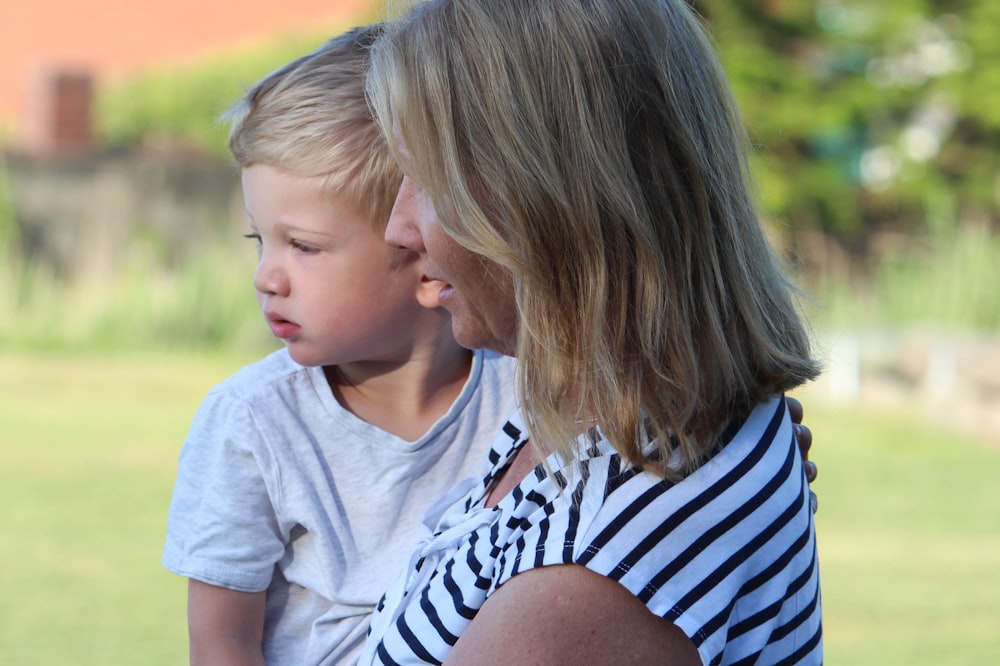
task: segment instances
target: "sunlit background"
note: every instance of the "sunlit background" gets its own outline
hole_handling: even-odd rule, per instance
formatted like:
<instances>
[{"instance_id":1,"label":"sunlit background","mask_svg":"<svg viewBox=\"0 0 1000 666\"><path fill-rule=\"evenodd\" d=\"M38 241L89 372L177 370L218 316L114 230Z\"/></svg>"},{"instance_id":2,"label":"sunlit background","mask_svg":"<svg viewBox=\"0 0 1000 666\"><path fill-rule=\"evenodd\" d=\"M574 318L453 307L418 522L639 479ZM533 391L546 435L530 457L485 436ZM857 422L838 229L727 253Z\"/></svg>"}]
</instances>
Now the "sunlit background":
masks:
<instances>
[{"instance_id":1,"label":"sunlit background","mask_svg":"<svg viewBox=\"0 0 1000 666\"><path fill-rule=\"evenodd\" d=\"M343 30L381 16L381 3L364 0L285 0L281 2L38 0L0 8L0 511L0 664L186 664L185 584L158 565L176 457L195 408L211 385L277 346L257 312L250 280L256 253L240 235L245 222L237 172L228 159L220 114L257 78ZM754 167L767 226L802 286L826 374L800 394L815 441L827 656L830 664L979 664L1000 662L1000 134L1000 3L971 0L699 0L693 3L711 28L755 146Z\"/></svg>"}]
</instances>

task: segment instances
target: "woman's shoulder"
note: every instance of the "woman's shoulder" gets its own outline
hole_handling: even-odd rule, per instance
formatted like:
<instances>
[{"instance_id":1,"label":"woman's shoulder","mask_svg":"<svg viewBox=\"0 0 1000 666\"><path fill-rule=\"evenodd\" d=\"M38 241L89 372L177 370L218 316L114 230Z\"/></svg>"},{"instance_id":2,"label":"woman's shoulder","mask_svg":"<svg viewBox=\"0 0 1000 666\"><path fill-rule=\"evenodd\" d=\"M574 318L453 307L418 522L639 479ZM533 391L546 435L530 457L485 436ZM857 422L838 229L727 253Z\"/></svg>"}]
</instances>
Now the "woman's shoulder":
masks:
<instances>
[{"instance_id":1,"label":"woman's shoulder","mask_svg":"<svg viewBox=\"0 0 1000 666\"><path fill-rule=\"evenodd\" d=\"M661 557L672 558L685 548L695 549L724 532L756 534L771 517L801 503L805 490L790 420L780 397L759 406L711 460L677 483L627 464L605 439L592 436L578 456L564 465L558 458L550 458L548 467L540 466L498 505L512 527L512 540L525 538L516 532L544 531L548 546L572 550L572 559L585 565L592 560L605 561L598 569L631 568L640 554L659 549ZM636 555L618 559L620 554L634 551Z\"/></svg>"},{"instance_id":2,"label":"woman's shoulder","mask_svg":"<svg viewBox=\"0 0 1000 666\"><path fill-rule=\"evenodd\" d=\"M539 566L574 563L620 583L656 614L678 624L690 635L711 636L712 650L722 649L727 615L735 603L752 614L772 604L783 612L799 603L815 603L815 546L808 493L788 415L780 398L759 405L711 460L676 484L628 465L603 442L595 442L587 453L551 476L538 473L509 498L508 512L499 521L504 541L496 580L500 585L517 574Z\"/></svg>"}]
</instances>

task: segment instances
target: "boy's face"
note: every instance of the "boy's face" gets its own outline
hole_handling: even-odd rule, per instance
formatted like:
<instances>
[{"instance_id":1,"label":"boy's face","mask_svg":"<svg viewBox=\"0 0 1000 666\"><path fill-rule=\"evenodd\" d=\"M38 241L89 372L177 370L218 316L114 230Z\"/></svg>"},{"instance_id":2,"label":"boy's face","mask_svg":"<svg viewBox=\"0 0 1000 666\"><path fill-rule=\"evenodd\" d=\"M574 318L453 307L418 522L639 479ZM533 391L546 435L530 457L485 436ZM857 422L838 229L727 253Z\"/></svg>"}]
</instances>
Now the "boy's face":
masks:
<instances>
[{"instance_id":1,"label":"boy's face","mask_svg":"<svg viewBox=\"0 0 1000 666\"><path fill-rule=\"evenodd\" d=\"M323 191L319 180L292 176L265 165L252 165L242 170L243 192L251 230L249 237L258 240L259 263L253 279L260 306L274 335L285 342L293 359L303 365L343 365L356 362L405 360L411 351L418 320L430 314L416 299L423 275L418 254L390 248L366 218L349 200Z\"/></svg>"}]
</instances>

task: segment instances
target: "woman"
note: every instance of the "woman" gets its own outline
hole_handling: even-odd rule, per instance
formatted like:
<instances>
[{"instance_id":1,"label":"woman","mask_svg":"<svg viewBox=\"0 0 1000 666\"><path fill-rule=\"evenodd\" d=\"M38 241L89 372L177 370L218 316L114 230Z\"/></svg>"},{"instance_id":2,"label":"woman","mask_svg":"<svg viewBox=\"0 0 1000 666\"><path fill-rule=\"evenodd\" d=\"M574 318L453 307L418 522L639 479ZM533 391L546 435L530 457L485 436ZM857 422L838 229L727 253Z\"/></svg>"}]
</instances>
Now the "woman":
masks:
<instances>
[{"instance_id":1,"label":"woman","mask_svg":"<svg viewBox=\"0 0 1000 666\"><path fill-rule=\"evenodd\" d=\"M387 231L387 241L422 253L427 277L449 283L440 294L460 343L518 356L522 420L512 419L495 441L488 477L463 483L425 513L426 535L399 584L387 593L374 620L363 663L821 663L822 657L819 579L808 492L783 393L818 375L789 284L765 238L748 185L745 137L718 62L696 19L682 0L430 0L413 8L376 47L368 85L374 110L406 172Z\"/></svg>"}]
</instances>

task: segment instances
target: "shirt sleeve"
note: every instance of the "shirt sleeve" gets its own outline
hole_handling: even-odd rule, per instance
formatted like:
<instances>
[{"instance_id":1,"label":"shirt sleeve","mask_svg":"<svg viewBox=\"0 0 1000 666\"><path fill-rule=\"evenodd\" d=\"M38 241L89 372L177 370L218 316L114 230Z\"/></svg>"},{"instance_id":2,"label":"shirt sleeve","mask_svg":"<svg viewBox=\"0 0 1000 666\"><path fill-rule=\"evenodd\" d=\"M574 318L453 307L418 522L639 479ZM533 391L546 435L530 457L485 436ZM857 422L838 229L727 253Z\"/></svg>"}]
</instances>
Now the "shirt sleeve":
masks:
<instances>
[{"instance_id":1,"label":"shirt sleeve","mask_svg":"<svg viewBox=\"0 0 1000 666\"><path fill-rule=\"evenodd\" d=\"M799 649L813 650L820 635L820 611L814 528L808 503L808 492L791 423L779 398L758 407L733 441L709 461L677 485L622 465L614 454L590 461L594 469L579 468L568 487L557 493L547 479L522 492L508 519L499 522L497 550L501 552L494 580L495 587L526 569L555 564L578 564L620 583L657 615L671 621L690 636L708 664L722 654L790 654ZM606 463L607 474L602 474L597 463ZM769 657L747 660L771 662Z\"/></svg>"},{"instance_id":2,"label":"shirt sleeve","mask_svg":"<svg viewBox=\"0 0 1000 666\"><path fill-rule=\"evenodd\" d=\"M162 560L165 567L177 574L213 585L246 592L258 592L266 589L272 577L275 563L284 555L285 543L278 524L273 498L277 480L268 476L273 469L266 441L254 422L253 415L247 404L218 388L209 394L197 412L179 458L178 473L168 517L167 536Z\"/></svg>"}]
</instances>

